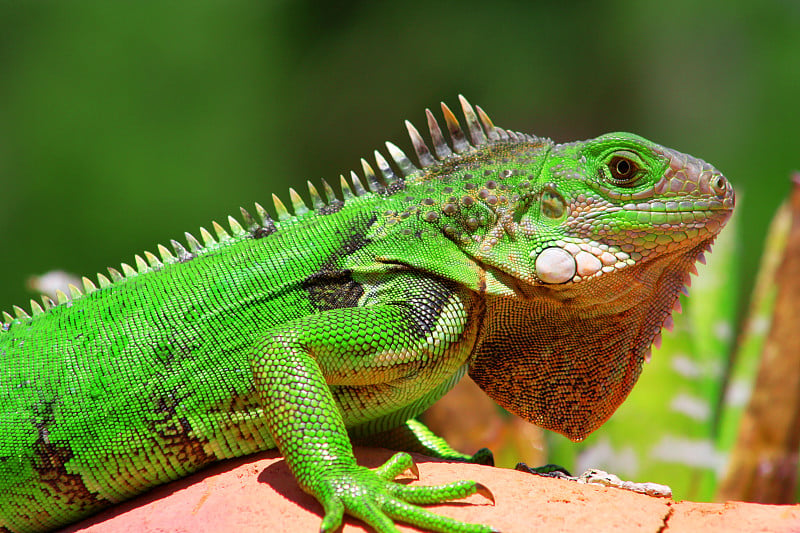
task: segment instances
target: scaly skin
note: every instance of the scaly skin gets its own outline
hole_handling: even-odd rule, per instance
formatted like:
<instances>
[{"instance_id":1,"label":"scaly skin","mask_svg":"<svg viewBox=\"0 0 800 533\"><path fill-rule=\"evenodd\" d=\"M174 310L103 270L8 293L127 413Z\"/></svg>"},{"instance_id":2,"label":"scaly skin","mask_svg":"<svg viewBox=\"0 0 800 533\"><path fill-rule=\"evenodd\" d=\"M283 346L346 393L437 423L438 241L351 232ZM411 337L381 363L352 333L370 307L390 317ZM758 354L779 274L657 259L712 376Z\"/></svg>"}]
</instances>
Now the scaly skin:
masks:
<instances>
[{"instance_id":1,"label":"scaly skin","mask_svg":"<svg viewBox=\"0 0 800 533\"><path fill-rule=\"evenodd\" d=\"M345 512L360 518L381 532L395 531L395 519L435 531L490 532L489 526L458 523L416 506L481 494L490 497L488 489L468 480L437 487L400 486L391 480L413 465L408 454L398 454L377 471L356 466L349 438L422 436L417 446L454 459L471 459L451 450L411 420L444 394L466 372L503 406L539 425L579 440L603 423L631 390L652 342L666 320L693 265L725 223L733 207L733 188L712 166L630 134L611 134L587 141L565 144L499 129L462 99L468 127L463 131L449 109L443 108L452 143L446 143L432 114L427 113L434 151L408 126L422 169L417 169L394 145L386 145L400 173L375 153L380 176L363 160L368 192L357 176L342 181L344 201L337 199L325 183L326 202L310 184L311 209L291 190L292 215L276 197L277 221L257 205L259 221L243 211L245 229L231 218L232 236L215 223L216 238L201 229L202 244L187 233L187 247L173 241L174 254L160 246L161 260L150 253L95 283L85 278L84 293L32 305L32 316L16 307L16 318L6 314L0 338L0 530L39 531L59 527L215 461L277 446L303 489L316 497L325 509L322 531L336 530ZM482 452L473 460L486 463L492 459Z\"/></svg>"}]
</instances>

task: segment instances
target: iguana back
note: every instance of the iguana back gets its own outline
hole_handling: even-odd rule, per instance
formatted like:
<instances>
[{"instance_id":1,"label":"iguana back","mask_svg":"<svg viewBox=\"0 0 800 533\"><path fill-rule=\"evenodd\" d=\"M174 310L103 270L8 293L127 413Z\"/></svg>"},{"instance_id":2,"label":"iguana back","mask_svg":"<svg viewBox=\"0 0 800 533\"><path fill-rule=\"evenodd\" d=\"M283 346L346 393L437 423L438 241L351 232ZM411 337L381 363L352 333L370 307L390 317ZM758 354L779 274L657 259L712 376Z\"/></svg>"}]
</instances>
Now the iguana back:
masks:
<instances>
[{"instance_id":1,"label":"iguana back","mask_svg":"<svg viewBox=\"0 0 800 533\"><path fill-rule=\"evenodd\" d=\"M54 307L30 319L16 320L0 337L0 518L30 513L29 523L52 527L63 523L63 517L79 516L99 505L122 501L154 485L181 477L212 461L246 454L273 447L254 389L248 354L263 329L315 312L308 280L345 245L348 225L359 227L359 217L333 214L313 226L319 245L310 247L296 237L304 223L296 222L295 229L257 237L251 231L190 252L178 249L176 261L164 252L165 264L154 260L127 278Z\"/></svg>"}]
</instances>

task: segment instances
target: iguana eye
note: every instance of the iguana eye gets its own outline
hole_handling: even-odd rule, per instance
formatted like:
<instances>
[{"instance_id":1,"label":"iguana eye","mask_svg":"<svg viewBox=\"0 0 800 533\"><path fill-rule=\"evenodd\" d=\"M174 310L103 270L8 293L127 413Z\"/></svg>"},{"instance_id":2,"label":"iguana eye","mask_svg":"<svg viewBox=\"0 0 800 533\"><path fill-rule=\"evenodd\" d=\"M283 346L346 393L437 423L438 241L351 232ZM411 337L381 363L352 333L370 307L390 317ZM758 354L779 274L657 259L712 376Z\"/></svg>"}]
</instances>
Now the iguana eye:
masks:
<instances>
[{"instance_id":1,"label":"iguana eye","mask_svg":"<svg viewBox=\"0 0 800 533\"><path fill-rule=\"evenodd\" d=\"M640 167L633 161L629 158L618 155L612 157L608 164L608 167L611 173L612 179L617 185L626 186L632 186L640 173Z\"/></svg>"}]
</instances>

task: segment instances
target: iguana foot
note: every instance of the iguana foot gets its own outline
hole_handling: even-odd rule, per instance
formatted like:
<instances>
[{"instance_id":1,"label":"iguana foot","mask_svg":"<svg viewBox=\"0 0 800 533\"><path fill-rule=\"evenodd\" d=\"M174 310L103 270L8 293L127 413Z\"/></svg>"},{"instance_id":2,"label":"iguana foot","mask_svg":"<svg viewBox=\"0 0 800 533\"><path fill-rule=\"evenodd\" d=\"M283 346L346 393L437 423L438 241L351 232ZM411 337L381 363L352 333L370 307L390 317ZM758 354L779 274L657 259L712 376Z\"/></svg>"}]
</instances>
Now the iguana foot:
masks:
<instances>
[{"instance_id":1,"label":"iguana foot","mask_svg":"<svg viewBox=\"0 0 800 533\"><path fill-rule=\"evenodd\" d=\"M531 467L524 463L521 462L516 465L515 470L542 476L548 477L577 480L577 478L571 475L569 471L560 465L552 464L548 464L537 467Z\"/></svg>"},{"instance_id":2,"label":"iguana foot","mask_svg":"<svg viewBox=\"0 0 800 533\"><path fill-rule=\"evenodd\" d=\"M483 465L488 466L494 466L494 460L493 453L487 448L481 448L472 455L466 462L473 464Z\"/></svg>"},{"instance_id":3,"label":"iguana foot","mask_svg":"<svg viewBox=\"0 0 800 533\"><path fill-rule=\"evenodd\" d=\"M323 533L335 531L341 524L345 512L367 523L379 533L396 533L395 521L402 521L426 530L448 533L488 533L498 531L486 525L464 523L447 517L439 516L416 505L423 504L435 504L465 498L473 494L480 494L494 503L493 496L487 487L473 481L459 481L437 486L407 486L393 482L396 476L407 470L417 473L416 466L409 454L402 452L396 454L380 467L374 470L360 466L330 469L323 474L309 491L322 503L325 513L319 532Z\"/></svg>"}]
</instances>

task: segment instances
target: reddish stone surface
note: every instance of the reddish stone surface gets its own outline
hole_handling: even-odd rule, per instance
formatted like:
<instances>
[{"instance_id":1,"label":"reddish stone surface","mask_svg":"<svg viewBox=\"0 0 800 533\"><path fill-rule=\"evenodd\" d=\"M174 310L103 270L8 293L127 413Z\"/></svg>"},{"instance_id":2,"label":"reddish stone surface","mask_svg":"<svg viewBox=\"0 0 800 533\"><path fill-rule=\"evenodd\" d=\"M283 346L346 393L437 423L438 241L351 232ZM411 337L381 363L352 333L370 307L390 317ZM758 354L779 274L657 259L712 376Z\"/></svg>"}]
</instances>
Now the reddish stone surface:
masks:
<instances>
[{"instance_id":1,"label":"reddish stone surface","mask_svg":"<svg viewBox=\"0 0 800 533\"><path fill-rule=\"evenodd\" d=\"M543 478L506 469L438 462L417 456L421 479L414 484L437 484L459 479L473 479L490 487L497 499L494 506L478 495L460 502L430 507L438 513L465 521L489 524L506 533L538 532L654 532L750 532L754 531L800 533L800 505L776 506L731 502L723 504L680 502L650 497L618 489L579 484L569 481ZM319 530L322 509L314 499L300 491L281 457L272 452L218 464L193 476L162 487L108 510L64 531L85 533L200 532L314 532ZM357 456L362 465L377 466L392 454L386 450L358 449ZM358 520L346 518L343 533L369 531ZM418 530L401 525L400 530L406 532Z\"/></svg>"}]
</instances>

